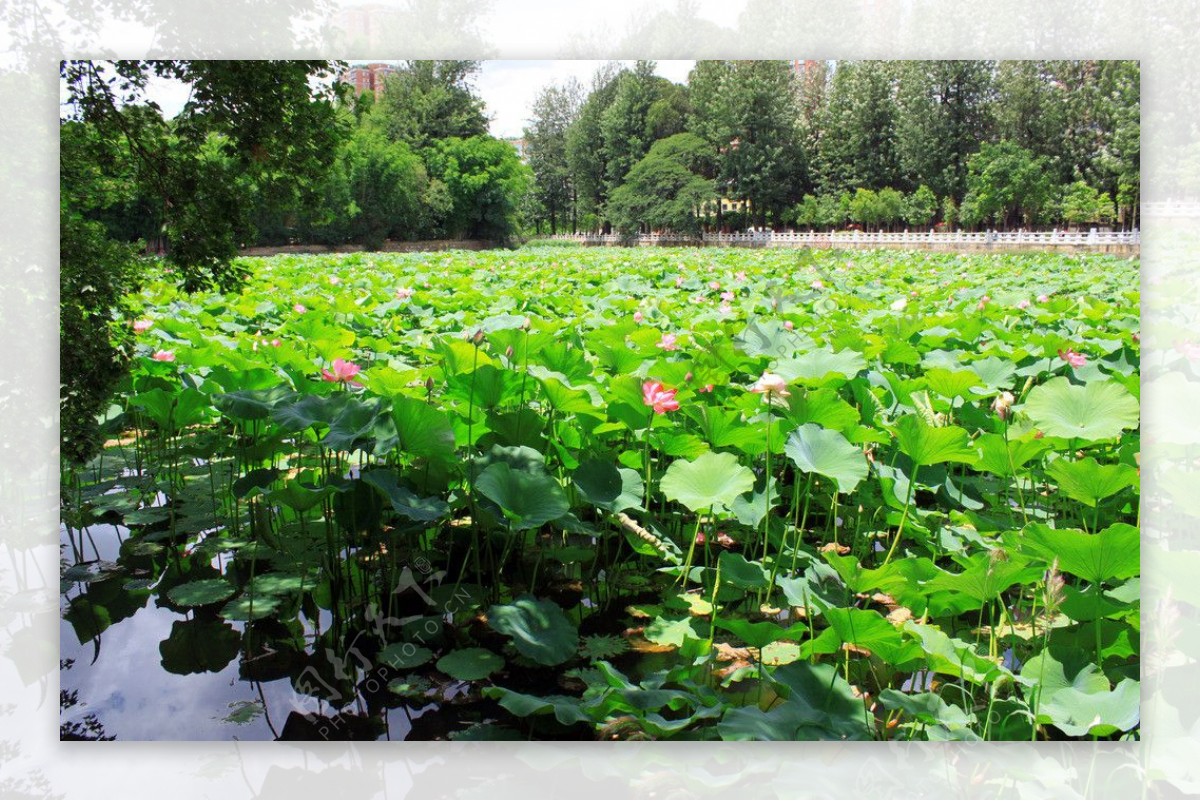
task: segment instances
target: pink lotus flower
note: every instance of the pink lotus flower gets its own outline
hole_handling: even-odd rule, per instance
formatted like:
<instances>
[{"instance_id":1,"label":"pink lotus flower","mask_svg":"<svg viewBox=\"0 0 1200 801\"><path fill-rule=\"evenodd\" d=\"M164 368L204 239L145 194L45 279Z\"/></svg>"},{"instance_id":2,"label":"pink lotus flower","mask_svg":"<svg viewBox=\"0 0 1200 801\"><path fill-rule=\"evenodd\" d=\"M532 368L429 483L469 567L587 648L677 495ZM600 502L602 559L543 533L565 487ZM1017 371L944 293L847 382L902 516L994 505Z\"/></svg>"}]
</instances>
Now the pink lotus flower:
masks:
<instances>
[{"instance_id":1,"label":"pink lotus flower","mask_svg":"<svg viewBox=\"0 0 1200 801\"><path fill-rule=\"evenodd\" d=\"M174 362L176 357L173 351L159 350L153 353L151 358L156 361L165 362Z\"/></svg>"},{"instance_id":2,"label":"pink lotus flower","mask_svg":"<svg viewBox=\"0 0 1200 801\"><path fill-rule=\"evenodd\" d=\"M639 324L644 321L644 314L639 310L633 314L633 318L634 322Z\"/></svg>"},{"instance_id":3,"label":"pink lotus flower","mask_svg":"<svg viewBox=\"0 0 1200 801\"><path fill-rule=\"evenodd\" d=\"M1023 310L1028 308L1031 304L1028 299L1023 299L1017 304L1017 308Z\"/></svg>"},{"instance_id":4,"label":"pink lotus flower","mask_svg":"<svg viewBox=\"0 0 1200 801\"><path fill-rule=\"evenodd\" d=\"M794 330L794 322L790 320L784 320L784 328L789 331Z\"/></svg>"},{"instance_id":5,"label":"pink lotus flower","mask_svg":"<svg viewBox=\"0 0 1200 801\"><path fill-rule=\"evenodd\" d=\"M824 288L823 282L819 279L816 279L811 282L810 287L815 290L820 290Z\"/></svg>"},{"instance_id":6,"label":"pink lotus flower","mask_svg":"<svg viewBox=\"0 0 1200 801\"><path fill-rule=\"evenodd\" d=\"M331 284L335 286L340 284L340 278L337 276L330 276L329 280Z\"/></svg>"},{"instance_id":7,"label":"pink lotus flower","mask_svg":"<svg viewBox=\"0 0 1200 801\"><path fill-rule=\"evenodd\" d=\"M1059 357L1068 363L1071 367L1078 368L1084 366L1087 361L1087 356L1071 349L1063 350L1059 349L1058 353Z\"/></svg>"},{"instance_id":8,"label":"pink lotus flower","mask_svg":"<svg viewBox=\"0 0 1200 801\"><path fill-rule=\"evenodd\" d=\"M135 333L142 333L150 329L153 325L153 321L149 320L137 320L132 323L132 327Z\"/></svg>"},{"instance_id":9,"label":"pink lotus flower","mask_svg":"<svg viewBox=\"0 0 1200 801\"><path fill-rule=\"evenodd\" d=\"M682 286L685 280L682 276L678 276L675 280L675 285L677 288Z\"/></svg>"},{"instance_id":10,"label":"pink lotus flower","mask_svg":"<svg viewBox=\"0 0 1200 801\"><path fill-rule=\"evenodd\" d=\"M1046 294L1039 294L1036 299L1038 303L1045 303L1049 302L1050 297Z\"/></svg>"},{"instance_id":11,"label":"pink lotus flower","mask_svg":"<svg viewBox=\"0 0 1200 801\"><path fill-rule=\"evenodd\" d=\"M1174 350L1184 356L1190 361L1194 361L1200 357L1200 345L1189 341L1176 341L1173 345Z\"/></svg>"},{"instance_id":12,"label":"pink lotus flower","mask_svg":"<svg viewBox=\"0 0 1200 801\"><path fill-rule=\"evenodd\" d=\"M680 405L676 398L676 389L666 389L659 381L646 381L643 385L643 400L646 405L652 407L656 414L662 414L679 409Z\"/></svg>"},{"instance_id":13,"label":"pink lotus flower","mask_svg":"<svg viewBox=\"0 0 1200 801\"><path fill-rule=\"evenodd\" d=\"M725 301L731 301L735 298L735 294L731 291L728 290L721 293L721 299Z\"/></svg>"},{"instance_id":14,"label":"pink lotus flower","mask_svg":"<svg viewBox=\"0 0 1200 801\"><path fill-rule=\"evenodd\" d=\"M674 351L678 349L676 334L668 333L664 333L657 344L660 349L667 351Z\"/></svg>"},{"instance_id":15,"label":"pink lotus flower","mask_svg":"<svg viewBox=\"0 0 1200 801\"><path fill-rule=\"evenodd\" d=\"M273 339L270 343L272 347L280 347L281 343L281 340L277 339Z\"/></svg>"},{"instance_id":16,"label":"pink lotus flower","mask_svg":"<svg viewBox=\"0 0 1200 801\"><path fill-rule=\"evenodd\" d=\"M723 301L719 307L719 312L723 314L728 314L732 312L732 307L727 301Z\"/></svg>"},{"instance_id":17,"label":"pink lotus flower","mask_svg":"<svg viewBox=\"0 0 1200 801\"><path fill-rule=\"evenodd\" d=\"M395 293L398 299L403 300L410 299L414 293L414 289L407 287L398 288Z\"/></svg>"},{"instance_id":18,"label":"pink lotus flower","mask_svg":"<svg viewBox=\"0 0 1200 801\"><path fill-rule=\"evenodd\" d=\"M743 282L747 280L746 272L744 270L738 271L735 275L735 279L740 282Z\"/></svg>"},{"instance_id":19,"label":"pink lotus flower","mask_svg":"<svg viewBox=\"0 0 1200 801\"><path fill-rule=\"evenodd\" d=\"M713 384L708 384L704 386L697 389L697 393L709 393L713 392L715 388Z\"/></svg>"},{"instance_id":20,"label":"pink lotus flower","mask_svg":"<svg viewBox=\"0 0 1200 801\"><path fill-rule=\"evenodd\" d=\"M751 392L762 394L765 400L769 402L776 398L782 399L791 396L787 388L787 382L782 376L766 371L750 389Z\"/></svg>"},{"instance_id":21,"label":"pink lotus flower","mask_svg":"<svg viewBox=\"0 0 1200 801\"><path fill-rule=\"evenodd\" d=\"M293 311L299 314L303 314L307 311L306 307L298 303L293 306Z\"/></svg>"},{"instance_id":22,"label":"pink lotus flower","mask_svg":"<svg viewBox=\"0 0 1200 801\"><path fill-rule=\"evenodd\" d=\"M717 544L725 548L729 548L735 545L736 541L731 537L722 531L717 531L714 539ZM702 545L706 545L708 541L707 535L702 531L698 531L695 538L696 544Z\"/></svg>"},{"instance_id":23,"label":"pink lotus flower","mask_svg":"<svg viewBox=\"0 0 1200 801\"><path fill-rule=\"evenodd\" d=\"M361 371L361 367L355 363L345 360L339 358L334 360L332 364L333 371L322 369L322 379L329 382L339 382L350 383L361 386L361 382L356 379L357 374Z\"/></svg>"},{"instance_id":24,"label":"pink lotus flower","mask_svg":"<svg viewBox=\"0 0 1200 801\"><path fill-rule=\"evenodd\" d=\"M720 283L714 280L715 281L710 281L708 285L710 289L715 290L713 291L720 289Z\"/></svg>"}]
</instances>

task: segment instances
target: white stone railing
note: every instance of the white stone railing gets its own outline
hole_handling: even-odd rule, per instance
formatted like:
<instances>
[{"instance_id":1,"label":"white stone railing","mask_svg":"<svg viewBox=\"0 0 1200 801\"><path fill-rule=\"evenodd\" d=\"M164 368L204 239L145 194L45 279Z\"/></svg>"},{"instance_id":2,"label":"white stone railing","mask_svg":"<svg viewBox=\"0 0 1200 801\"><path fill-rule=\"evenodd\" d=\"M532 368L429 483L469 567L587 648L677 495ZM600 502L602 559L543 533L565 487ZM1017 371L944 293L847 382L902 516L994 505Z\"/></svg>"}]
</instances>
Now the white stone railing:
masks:
<instances>
[{"instance_id":1,"label":"white stone railing","mask_svg":"<svg viewBox=\"0 0 1200 801\"><path fill-rule=\"evenodd\" d=\"M1167 201L1163 202L1151 202L1143 203L1141 207L1142 217L1173 218L1187 217L1185 218L1200 217L1200 202L1192 201Z\"/></svg>"},{"instance_id":2,"label":"white stone railing","mask_svg":"<svg viewBox=\"0 0 1200 801\"><path fill-rule=\"evenodd\" d=\"M1020 244L1050 246L1083 246L1140 245L1140 232L1136 229L1129 231L1101 231L1093 229L1087 231L1054 230L1050 231L914 232L871 232L849 231L809 232L745 232L728 234L704 233L700 239L671 234L644 234L632 239L616 234L562 234L548 238L556 240L577 241L584 244L612 245L635 241L639 244L718 244L767 246L857 244Z\"/></svg>"}]
</instances>

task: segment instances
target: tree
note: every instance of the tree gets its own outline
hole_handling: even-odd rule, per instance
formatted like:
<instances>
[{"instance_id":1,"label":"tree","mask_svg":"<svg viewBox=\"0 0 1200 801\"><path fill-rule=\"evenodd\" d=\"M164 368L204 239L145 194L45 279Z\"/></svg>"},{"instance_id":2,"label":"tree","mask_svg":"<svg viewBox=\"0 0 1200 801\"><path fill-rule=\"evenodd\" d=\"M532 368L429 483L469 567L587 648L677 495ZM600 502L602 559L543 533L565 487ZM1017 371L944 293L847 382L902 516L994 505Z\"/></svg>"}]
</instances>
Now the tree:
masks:
<instances>
[{"instance_id":1,"label":"tree","mask_svg":"<svg viewBox=\"0 0 1200 801\"><path fill-rule=\"evenodd\" d=\"M849 62L838 62L827 93L825 105L817 116L818 131L813 171L815 184L822 193L839 193L860 187L874 189L898 185L900 173L896 149L895 67L889 62Z\"/></svg>"},{"instance_id":2,"label":"tree","mask_svg":"<svg viewBox=\"0 0 1200 801\"><path fill-rule=\"evenodd\" d=\"M801 197L805 186L805 160L801 145L794 86L788 63L783 61L700 61L690 75L692 114L689 120L689 130L707 141L717 157L716 180L723 197L747 201L753 219L761 226L769 220L782 221Z\"/></svg>"},{"instance_id":3,"label":"tree","mask_svg":"<svg viewBox=\"0 0 1200 801\"><path fill-rule=\"evenodd\" d=\"M1031 224L1037 222L1052 198L1054 185L1046 170L1046 160L1011 142L985 143L968 162L967 193L962 205L962 214L965 222L972 225L987 220L1003 226L1021 222Z\"/></svg>"},{"instance_id":4,"label":"tree","mask_svg":"<svg viewBox=\"0 0 1200 801\"><path fill-rule=\"evenodd\" d=\"M1060 213L1063 220L1070 224L1093 223L1105 224L1111 222L1115 216L1115 209L1111 196L1106 192L1102 193L1082 181L1077 181L1065 188L1060 204Z\"/></svg>"},{"instance_id":5,"label":"tree","mask_svg":"<svg viewBox=\"0 0 1200 801\"><path fill-rule=\"evenodd\" d=\"M907 199L904 215L905 222L915 227L923 227L931 223L937 212L938 205L936 196L928 186L921 184Z\"/></svg>"},{"instance_id":6,"label":"tree","mask_svg":"<svg viewBox=\"0 0 1200 801\"><path fill-rule=\"evenodd\" d=\"M943 199L942 208L942 224L949 230L954 230L956 226L960 221L959 216L959 208L953 196L948 195Z\"/></svg>"},{"instance_id":7,"label":"tree","mask_svg":"<svg viewBox=\"0 0 1200 801\"><path fill-rule=\"evenodd\" d=\"M482 100L474 94L470 81L479 70L480 62L468 60L409 60L395 73L384 78L384 89L369 118L393 141L403 142L417 152L432 147L437 141L452 137L465 138L487 134L487 121Z\"/></svg>"},{"instance_id":8,"label":"tree","mask_svg":"<svg viewBox=\"0 0 1200 801\"><path fill-rule=\"evenodd\" d=\"M1011 141L1037 154L1047 156L1052 161L1060 146L1065 120L1065 107L1061 100L1061 93L1051 84L1052 77L1046 61L998 61L995 80L996 100L993 107L995 133L998 139Z\"/></svg>"},{"instance_id":9,"label":"tree","mask_svg":"<svg viewBox=\"0 0 1200 801\"><path fill-rule=\"evenodd\" d=\"M890 229L903 217L906 207L904 195L896 189L890 187L886 187L878 191L878 201L879 221Z\"/></svg>"},{"instance_id":10,"label":"tree","mask_svg":"<svg viewBox=\"0 0 1200 801\"><path fill-rule=\"evenodd\" d=\"M251 185L259 192L298 199L310 192L329 167L346 128L337 119L331 88L310 86L332 78L334 66L322 61L63 61L60 72L71 113L66 120L91 124L97 137L127 150L134 168L135 193L155 208L166 240L167 257L188 289L237 282L229 264L241 243L253 235L242 190ZM164 120L155 104L145 99L145 88L151 77L181 81L191 87L190 99L175 120ZM87 204L75 187L63 184L67 214Z\"/></svg>"},{"instance_id":11,"label":"tree","mask_svg":"<svg viewBox=\"0 0 1200 801\"><path fill-rule=\"evenodd\" d=\"M798 225L804 226L811 230L823 224L824 220L820 201L816 196L809 194L804 196L802 200L795 208L795 220Z\"/></svg>"},{"instance_id":12,"label":"tree","mask_svg":"<svg viewBox=\"0 0 1200 801\"><path fill-rule=\"evenodd\" d=\"M874 225L880 221L880 214L879 199L877 193L873 190L860 187L856 189L849 207L849 218L865 228Z\"/></svg>"},{"instance_id":13,"label":"tree","mask_svg":"<svg viewBox=\"0 0 1200 801\"><path fill-rule=\"evenodd\" d=\"M60 402L63 460L83 464L99 450L100 438L96 419L126 370L131 353L125 296L138 287L141 268L125 232L104 221L118 204L135 201L155 227L167 259L185 289L235 285L241 276L231 263L239 245L253 235L246 192L297 201L315 192L332 161L343 132L337 119L328 83L334 66L324 61L63 61L59 69L69 111L62 123L60 206ZM190 87L189 100L175 120L164 120L158 107L145 97L151 77L181 81Z\"/></svg>"},{"instance_id":14,"label":"tree","mask_svg":"<svg viewBox=\"0 0 1200 801\"><path fill-rule=\"evenodd\" d=\"M379 250L387 238L416 238L423 195L428 185L426 170L420 158L401 142L389 142L381 132L370 128L359 128L343 150L341 158L349 187L349 204L347 208L349 238L370 250Z\"/></svg>"},{"instance_id":15,"label":"tree","mask_svg":"<svg viewBox=\"0 0 1200 801\"><path fill-rule=\"evenodd\" d=\"M613 61L598 69L593 79L592 90L583 104L575 121L569 128L566 138L566 156L575 190L578 213L590 216L598 222L607 198L608 180L601 121L616 92L616 79L621 73L620 67Z\"/></svg>"},{"instance_id":16,"label":"tree","mask_svg":"<svg viewBox=\"0 0 1200 801\"><path fill-rule=\"evenodd\" d=\"M711 172L711 150L705 141L690 133L681 133L656 142L645 156L629 172L626 181L614 191L609 201L614 223L623 234L635 234L646 228L696 236L700 232L701 214L704 207L716 200L715 183L703 175Z\"/></svg>"},{"instance_id":17,"label":"tree","mask_svg":"<svg viewBox=\"0 0 1200 801\"><path fill-rule=\"evenodd\" d=\"M667 92L670 82L654 74L655 62L639 60L633 68L618 75L612 102L608 104L600 118L600 130L602 138L602 152L606 162L605 175L607 195L611 198L613 191L623 183L629 171L649 150L654 140L654 128L650 116L651 109Z\"/></svg>"},{"instance_id":18,"label":"tree","mask_svg":"<svg viewBox=\"0 0 1200 801\"><path fill-rule=\"evenodd\" d=\"M451 138L438 141L428 156L430 174L443 182L454 205L445 222L446 230L453 237L477 238L508 244L520 235L523 198L533 181L530 169L520 161L515 149L509 143L487 136L476 136L467 139Z\"/></svg>"},{"instance_id":19,"label":"tree","mask_svg":"<svg viewBox=\"0 0 1200 801\"><path fill-rule=\"evenodd\" d=\"M567 132L578 116L582 100L582 87L573 80L562 86L546 86L536 97L532 106L530 124L524 131L528 161L534 175L537 215L548 217L551 235L557 233L561 221L565 224L568 212L574 229L575 188L567 155Z\"/></svg>"},{"instance_id":20,"label":"tree","mask_svg":"<svg viewBox=\"0 0 1200 801\"><path fill-rule=\"evenodd\" d=\"M898 71L896 132L898 162L905 186L913 187L924 182L937 194L961 196L965 188L968 159L990 135L994 63L986 61L904 61Z\"/></svg>"}]
</instances>

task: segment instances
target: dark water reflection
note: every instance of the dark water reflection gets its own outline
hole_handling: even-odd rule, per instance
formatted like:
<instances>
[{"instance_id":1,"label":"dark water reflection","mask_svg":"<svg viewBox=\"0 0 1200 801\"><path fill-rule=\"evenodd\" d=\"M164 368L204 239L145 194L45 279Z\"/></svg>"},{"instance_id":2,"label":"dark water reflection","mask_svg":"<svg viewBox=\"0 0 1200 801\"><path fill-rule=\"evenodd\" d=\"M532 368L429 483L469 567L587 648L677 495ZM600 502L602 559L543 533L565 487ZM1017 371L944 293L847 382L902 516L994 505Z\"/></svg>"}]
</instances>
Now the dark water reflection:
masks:
<instances>
[{"instance_id":1,"label":"dark water reflection","mask_svg":"<svg viewBox=\"0 0 1200 801\"><path fill-rule=\"evenodd\" d=\"M123 589L130 576L124 573L87 585L65 582L61 607L66 616L60 624L61 708L60 731L63 739L198 740L346 739L405 738L412 728L409 717L436 712L435 704L408 711L400 708L377 710L370 726L355 704L344 708L340 717L326 704L296 691L287 672L271 680L253 681L248 677L263 674L244 661L245 624L196 613L182 614L158 603L153 591L129 592ZM85 561L116 562L126 529L109 525L93 525L84 539ZM90 637L94 628L78 610L92 606L113 619L104 630ZM68 566L74 561L74 550L63 527L63 558Z\"/></svg>"}]
</instances>

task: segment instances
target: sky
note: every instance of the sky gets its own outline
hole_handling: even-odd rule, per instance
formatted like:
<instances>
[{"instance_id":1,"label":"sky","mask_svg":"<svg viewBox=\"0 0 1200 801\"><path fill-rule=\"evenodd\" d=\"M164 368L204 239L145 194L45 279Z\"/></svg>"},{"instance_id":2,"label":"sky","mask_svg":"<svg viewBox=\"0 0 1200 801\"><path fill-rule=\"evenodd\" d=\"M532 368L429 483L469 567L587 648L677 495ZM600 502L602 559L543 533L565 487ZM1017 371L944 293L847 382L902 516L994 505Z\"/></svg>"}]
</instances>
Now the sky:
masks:
<instances>
[{"instance_id":1,"label":"sky","mask_svg":"<svg viewBox=\"0 0 1200 801\"><path fill-rule=\"evenodd\" d=\"M606 62L602 60L508 60L483 61L480 72L471 80L475 91L483 99L490 122L490 133L499 138L520 138L535 97L542 88L550 84L562 84L571 78L577 79L586 88L596 70ZM187 101L188 87L176 82L154 80L148 88L149 97L158 102L167 118L176 115ZM656 73L676 83L685 83L689 72L695 64L694 60L657 61ZM626 65L633 65L633 61L620 61Z\"/></svg>"}]
</instances>

